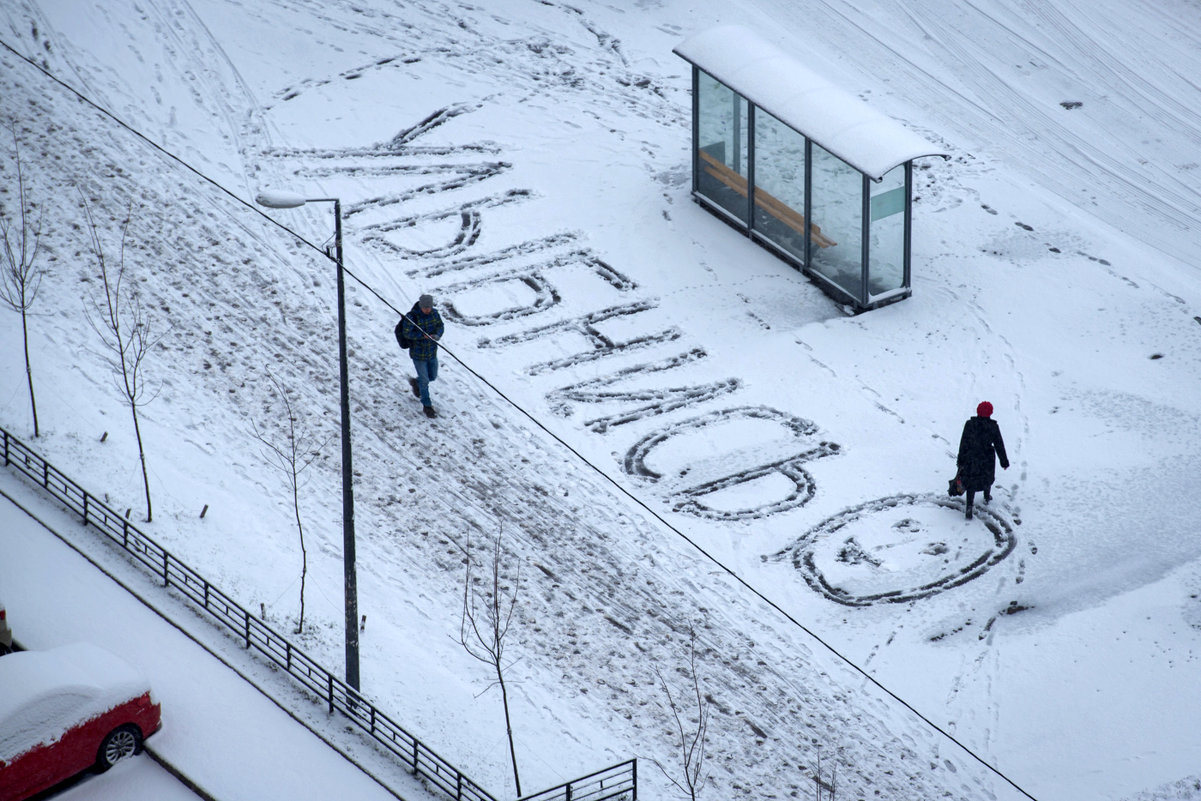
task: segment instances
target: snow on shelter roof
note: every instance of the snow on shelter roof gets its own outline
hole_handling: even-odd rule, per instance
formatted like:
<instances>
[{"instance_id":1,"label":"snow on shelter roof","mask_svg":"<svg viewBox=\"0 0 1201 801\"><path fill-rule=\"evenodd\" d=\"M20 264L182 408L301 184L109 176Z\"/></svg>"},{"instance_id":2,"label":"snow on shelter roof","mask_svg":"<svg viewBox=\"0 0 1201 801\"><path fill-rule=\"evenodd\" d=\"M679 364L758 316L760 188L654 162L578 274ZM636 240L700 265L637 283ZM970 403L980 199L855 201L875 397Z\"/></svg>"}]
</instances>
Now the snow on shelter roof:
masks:
<instances>
[{"instance_id":1,"label":"snow on shelter roof","mask_svg":"<svg viewBox=\"0 0 1201 801\"><path fill-rule=\"evenodd\" d=\"M874 180L879 180L891 169L910 160L925 156L946 156L937 147L810 70L792 56L748 29L738 25L723 25L704 30L680 43L673 51L757 106L806 136Z\"/></svg>"}]
</instances>

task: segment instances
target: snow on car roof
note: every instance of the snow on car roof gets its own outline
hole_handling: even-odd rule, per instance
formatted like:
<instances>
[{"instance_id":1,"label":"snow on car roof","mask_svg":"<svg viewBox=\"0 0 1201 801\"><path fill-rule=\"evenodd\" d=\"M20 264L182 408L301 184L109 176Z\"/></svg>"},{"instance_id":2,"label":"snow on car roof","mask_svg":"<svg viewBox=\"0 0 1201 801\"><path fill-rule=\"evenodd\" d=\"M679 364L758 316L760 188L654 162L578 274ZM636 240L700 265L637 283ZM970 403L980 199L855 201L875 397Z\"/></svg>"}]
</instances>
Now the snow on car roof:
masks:
<instances>
[{"instance_id":1,"label":"snow on car roof","mask_svg":"<svg viewBox=\"0 0 1201 801\"><path fill-rule=\"evenodd\" d=\"M679 44L673 51L759 107L875 180L900 164L922 156L946 156L936 146L812 71L791 55L747 28L736 25L720 25L697 33Z\"/></svg>"},{"instance_id":2,"label":"snow on car roof","mask_svg":"<svg viewBox=\"0 0 1201 801\"><path fill-rule=\"evenodd\" d=\"M9 761L39 744L55 742L67 728L95 717L124 702L150 691L147 680L128 663L100 647L86 643L77 643L43 651L23 651L0 657L0 760Z\"/></svg>"}]
</instances>

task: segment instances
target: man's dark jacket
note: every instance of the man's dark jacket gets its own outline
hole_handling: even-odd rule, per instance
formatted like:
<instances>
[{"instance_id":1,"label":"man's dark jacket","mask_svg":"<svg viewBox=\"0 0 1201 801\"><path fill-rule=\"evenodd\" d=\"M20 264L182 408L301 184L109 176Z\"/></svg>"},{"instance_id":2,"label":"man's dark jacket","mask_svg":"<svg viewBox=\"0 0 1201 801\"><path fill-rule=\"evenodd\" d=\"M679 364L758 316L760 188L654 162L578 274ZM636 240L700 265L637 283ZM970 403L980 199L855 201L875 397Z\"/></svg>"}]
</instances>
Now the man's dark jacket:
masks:
<instances>
[{"instance_id":1,"label":"man's dark jacket","mask_svg":"<svg viewBox=\"0 0 1201 801\"><path fill-rule=\"evenodd\" d=\"M967 491L981 491L990 488L995 479L995 464L998 457L1003 468L1008 468L1009 464L999 427L995 421L987 417L975 416L966 421L961 437L957 460L960 478Z\"/></svg>"},{"instance_id":2,"label":"man's dark jacket","mask_svg":"<svg viewBox=\"0 0 1201 801\"><path fill-rule=\"evenodd\" d=\"M443 335L444 329L443 322L436 308L432 308L428 314L424 313L420 308L419 304L415 304L402 323L402 332L405 338L412 342L409 352L410 357L416 361L427 361L436 357L438 345L435 340Z\"/></svg>"}]
</instances>

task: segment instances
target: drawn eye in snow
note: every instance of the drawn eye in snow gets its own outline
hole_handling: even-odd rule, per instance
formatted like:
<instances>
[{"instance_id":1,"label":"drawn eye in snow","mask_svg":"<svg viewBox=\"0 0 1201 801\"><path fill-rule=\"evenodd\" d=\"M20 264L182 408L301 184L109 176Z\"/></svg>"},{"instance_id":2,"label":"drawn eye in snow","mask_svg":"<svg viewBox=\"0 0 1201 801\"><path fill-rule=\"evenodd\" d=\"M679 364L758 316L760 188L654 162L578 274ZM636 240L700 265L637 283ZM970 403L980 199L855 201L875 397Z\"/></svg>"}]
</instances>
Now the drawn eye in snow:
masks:
<instances>
[{"instance_id":1,"label":"drawn eye in snow","mask_svg":"<svg viewBox=\"0 0 1201 801\"><path fill-rule=\"evenodd\" d=\"M675 490L667 495L675 510L711 519L732 520L759 518L805 505L814 496L815 484L802 464L840 452L840 445L817 440L818 426L807 420L766 407L742 407L719 410L669 426L644 437L627 452L623 468L628 475L647 477Z\"/></svg>"},{"instance_id":2,"label":"drawn eye in snow","mask_svg":"<svg viewBox=\"0 0 1201 801\"><path fill-rule=\"evenodd\" d=\"M835 602L850 606L868 606L880 603L899 603L926 598L980 577L1014 550L1016 541L1011 524L991 507L977 506L975 521L964 521L961 504L937 495L900 495L871 501L844 511L815 526L793 545L769 557L764 561L790 561L810 587Z\"/></svg>"}]
</instances>

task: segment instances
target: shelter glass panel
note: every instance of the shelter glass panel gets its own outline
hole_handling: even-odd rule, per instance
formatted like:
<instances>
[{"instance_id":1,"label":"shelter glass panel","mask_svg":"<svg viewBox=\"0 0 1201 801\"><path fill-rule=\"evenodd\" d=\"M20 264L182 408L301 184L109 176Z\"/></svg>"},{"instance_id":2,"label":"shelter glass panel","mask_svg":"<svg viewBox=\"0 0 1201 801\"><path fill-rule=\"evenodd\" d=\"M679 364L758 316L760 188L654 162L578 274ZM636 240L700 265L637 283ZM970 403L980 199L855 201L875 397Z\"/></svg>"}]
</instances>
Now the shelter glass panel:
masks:
<instances>
[{"instance_id":1,"label":"shelter glass panel","mask_svg":"<svg viewBox=\"0 0 1201 801\"><path fill-rule=\"evenodd\" d=\"M792 255L801 262L805 263L804 229L806 149L804 136L761 109L756 107L754 133L754 193L753 226L761 235Z\"/></svg>"},{"instance_id":2,"label":"shelter glass panel","mask_svg":"<svg viewBox=\"0 0 1201 801\"><path fill-rule=\"evenodd\" d=\"M869 297L904 287L905 231L905 207L908 194L906 165L900 165L887 173L879 183L872 183L870 191L869 268Z\"/></svg>"},{"instance_id":3,"label":"shelter glass panel","mask_svg":"<svg viewBox=\"0 0 1201 801\"><path fill-rule=\"evenodd\" d=\"M812 146L811 194L812 240L810 268L858 300L862 300L863 174L814 142Z\"/></svg>"},{"instance_id":4,"label":"shelter glass panel","mask_svg":"<svg viewBox=\"0 0 1201 801\"><path fill-rule=\"evenodd\" d=\"M696 177L697 192L735 216L745 225L749 225L748 175L749 167L749 105L745 98L698 68L697 83L697 122L698 146Z\"/></svg>"}]
</instances>

